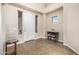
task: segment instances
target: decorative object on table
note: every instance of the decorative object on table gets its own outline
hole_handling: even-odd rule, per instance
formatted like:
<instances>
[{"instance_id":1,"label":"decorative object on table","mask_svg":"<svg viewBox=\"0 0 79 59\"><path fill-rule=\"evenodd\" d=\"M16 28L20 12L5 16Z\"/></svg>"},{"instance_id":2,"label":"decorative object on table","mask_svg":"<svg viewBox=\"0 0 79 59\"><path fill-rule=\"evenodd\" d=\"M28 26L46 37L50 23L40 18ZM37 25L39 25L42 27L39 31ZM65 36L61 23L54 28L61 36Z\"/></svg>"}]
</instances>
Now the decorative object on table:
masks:
<instances>
[{"instance_id":1,"label":"decorative object on table","mask_svg":"<svg viewBox=\"0 0 79 59\"><path fill-rule=\"evenodd\" d=\"M55 29L51 29L51 31L55 31Z\"/></svg>"}]
</instances>

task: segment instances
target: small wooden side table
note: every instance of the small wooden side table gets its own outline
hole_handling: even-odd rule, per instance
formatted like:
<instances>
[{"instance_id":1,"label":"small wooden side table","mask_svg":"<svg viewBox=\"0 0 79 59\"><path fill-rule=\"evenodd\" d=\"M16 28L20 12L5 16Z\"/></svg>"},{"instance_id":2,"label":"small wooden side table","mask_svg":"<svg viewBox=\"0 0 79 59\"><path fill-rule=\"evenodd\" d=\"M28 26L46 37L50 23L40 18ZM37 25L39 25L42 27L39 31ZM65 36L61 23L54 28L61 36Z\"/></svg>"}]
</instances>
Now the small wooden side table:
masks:
<instances>
[{"instance_id":1,"label":"small wooden side table","mask_svg":"<svg viewBox=\"0 0 79 59\"><path fill-rule=\"evenodd\" d=\"M48 39L51 40L52 40L53 37L55 41L58 41L59 37L59 32L56 32L48 31L47 34Z\"/></svg>"},{"instance_id":2,"label":"small wooden side table","mask_svg":"<svg viewBox=\"0 0 79 59\"><path fill-rule=\"evenodd\" d=\"M17 49L17 44L15 44L19 41L17 40L7 40L6 42L6 46L5 53L6 51L5 55L8 55L7 45L14 44L13 47L14 45L14 51L8 54L11 55L16 55Z\"/></svg>"}]
</instances>

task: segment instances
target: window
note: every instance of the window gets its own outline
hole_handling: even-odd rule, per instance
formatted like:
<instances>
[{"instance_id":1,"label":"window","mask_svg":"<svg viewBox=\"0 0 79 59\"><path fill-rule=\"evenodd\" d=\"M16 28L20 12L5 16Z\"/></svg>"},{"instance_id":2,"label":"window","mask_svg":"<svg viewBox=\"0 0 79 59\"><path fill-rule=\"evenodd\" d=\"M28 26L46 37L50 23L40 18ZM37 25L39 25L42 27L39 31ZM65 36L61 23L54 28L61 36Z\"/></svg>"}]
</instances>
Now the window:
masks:
<instances>
[{"instance_id":1,"label":"window","mask_svg":"<svg viewBox=\"0 0 79 59\"><path fill-rule=\"evenodd\" d=\"M59 16L54 16L53 15L52 20L54 23L59 21Z\"/></svg>"},{"instance_id":2,"label":"window","mask_svg":"<svg viewBox=\"0 0 79 59\"><path fill-rule=\"evenodd\" d=\"M35 31L37 34L37 29L38 19L38 15L35 15Z\"/></svg>"},{"instance_id":3,"label":"window","mask_svg":"<svg viewBox=\"0 0 79 59\"><path fill-rule=\"evenodd\" d=\"M19 32L17 33L22 34L22 11L19 11L18 9L18 30Z\"/></svg>"}]
</instances>

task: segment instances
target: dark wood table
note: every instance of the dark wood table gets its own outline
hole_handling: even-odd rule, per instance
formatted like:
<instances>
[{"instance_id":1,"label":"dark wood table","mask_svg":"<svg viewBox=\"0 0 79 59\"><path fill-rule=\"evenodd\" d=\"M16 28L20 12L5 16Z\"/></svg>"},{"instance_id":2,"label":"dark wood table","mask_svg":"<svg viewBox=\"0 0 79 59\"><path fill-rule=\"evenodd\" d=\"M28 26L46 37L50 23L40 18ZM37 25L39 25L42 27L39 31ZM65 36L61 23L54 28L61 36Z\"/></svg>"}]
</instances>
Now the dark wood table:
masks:
<instances>
[{"instance_id":1,"label":"dark wood table","mask_svg":"<svg viewBox=\"0 0 79 59\"><path fill-rule=\"evenodd\" d=\"M5 51L6 53L4 54L9 55L7 54L12 55L16 55L17 49L17 44L16 43L19 41L17 40L7 40L6 43L6 47ZM14 47L14 51L10 53L8 53L7 46L11 44L15 44L13 46Z\"/></svg>"},{"instance_id":2,"label":"dark wood table","mask_svg":"<svg viewBox=\"0 0 79 59\"><path fill-rule=\"evenodd\" d=\"M59 37L59 32L55 32L49 31L48 30L47 35L48 40L52 40L53 37L53 40L58 41Z\"/></svg>"}]
</instances>

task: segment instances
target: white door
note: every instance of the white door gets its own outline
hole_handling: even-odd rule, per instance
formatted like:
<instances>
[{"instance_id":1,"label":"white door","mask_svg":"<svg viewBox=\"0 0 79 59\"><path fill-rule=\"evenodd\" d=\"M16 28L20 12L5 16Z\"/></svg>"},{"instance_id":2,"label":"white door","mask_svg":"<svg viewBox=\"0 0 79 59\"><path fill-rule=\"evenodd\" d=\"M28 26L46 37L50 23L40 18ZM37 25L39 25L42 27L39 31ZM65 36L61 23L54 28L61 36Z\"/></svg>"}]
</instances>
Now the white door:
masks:
<instances>
[{"instance_id":1,"label":"white door","mask_svg":"<svg viewBox=\"0 0 79 59\"><path fill-rule=\"evenodd\" d=\"M17 8L11 5L7 4L6 7L6 34L7 40L19 39L17 38L18 36L18 15Z\"/></svg>"},{"instance_id":2,"label":"white door","mask_svg":"<svg viewBox=\"0 0 79 59\"><path fill-rule=\"evenodd\" d=\"M35 30L35 18L33 13L28 11L24 11L23 14L23 31L24 41L32 40L34 38Z\"/></svg>"}]
</instances>

